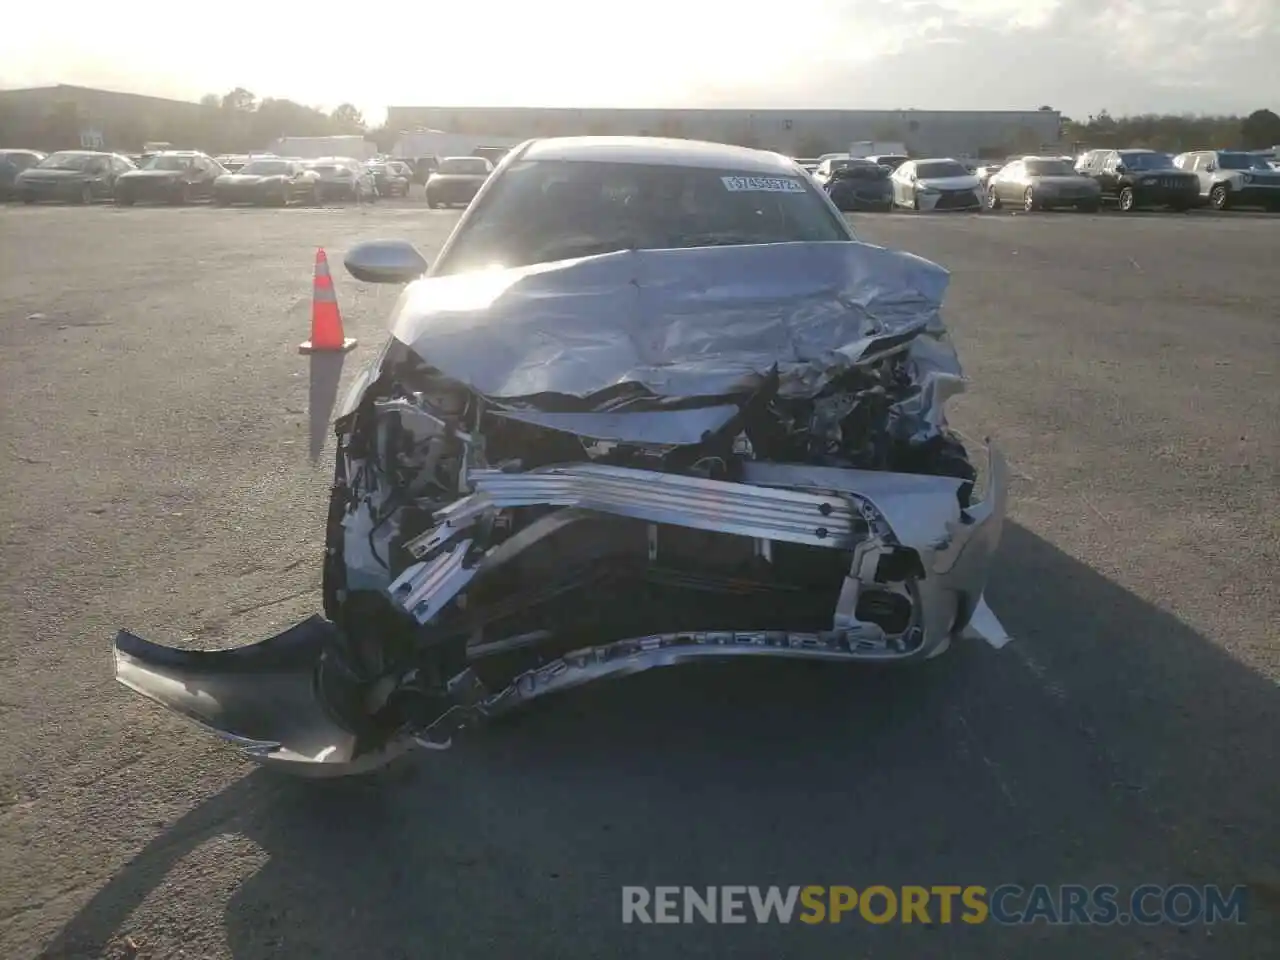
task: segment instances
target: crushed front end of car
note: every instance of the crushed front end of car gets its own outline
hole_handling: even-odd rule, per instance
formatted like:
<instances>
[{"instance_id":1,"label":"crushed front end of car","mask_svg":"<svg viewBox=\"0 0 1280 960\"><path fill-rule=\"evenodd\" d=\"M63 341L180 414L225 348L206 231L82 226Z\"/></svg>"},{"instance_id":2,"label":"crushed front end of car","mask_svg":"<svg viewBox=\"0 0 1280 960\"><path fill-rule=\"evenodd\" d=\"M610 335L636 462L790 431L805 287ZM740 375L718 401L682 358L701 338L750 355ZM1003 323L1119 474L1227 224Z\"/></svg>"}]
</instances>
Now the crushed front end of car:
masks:
<instances>
[{"instance_id":1,"label":"crushed front end of car","mask_svg":"<svg viewBox=\"0 0 1280 960\"><path fill-rule=\"evenodd\" d=\"M1009 638L982 598L1006 508L1007 468L993 449L980 472L944 416L944 405L966 382L939 314L949 275L921 258L860 243L792 243L615 253L533 267L430 278L410 284L397 305L392 338L341 410L324 567L324 614L262 643L223 652L181 652L122 633L116 643L120 681L217 731L259 759L315 775L342 775L374 767L409 746L446 747L457 730L551 692L655 666L744 656L883 663L925 661L966 633L1000 646Z\"/></svg>"}]
</instances>

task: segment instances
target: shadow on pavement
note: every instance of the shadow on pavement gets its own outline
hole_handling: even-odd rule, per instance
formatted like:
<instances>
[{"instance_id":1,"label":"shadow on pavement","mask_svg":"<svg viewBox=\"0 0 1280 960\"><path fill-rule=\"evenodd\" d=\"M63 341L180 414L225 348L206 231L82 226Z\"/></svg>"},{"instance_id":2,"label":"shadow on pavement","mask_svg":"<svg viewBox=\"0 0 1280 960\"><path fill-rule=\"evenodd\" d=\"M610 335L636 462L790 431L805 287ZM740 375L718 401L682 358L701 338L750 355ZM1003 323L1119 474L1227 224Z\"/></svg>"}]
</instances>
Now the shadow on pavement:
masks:
<instances>
[{"instance_id":1,"label":"shadow on pavement","mask_svg":"<svg viewBox=\"0 0 1280 960\"><path fill-rule=\"evenodd\" d=\"M201 806L152 842L73 918L47 950L48 957L97 956L174 866L217 834L240 833L264 849L268 862L229 896L226 939L235 958L297 957L846 956L1065 957L1256 957L1274 940L1274 914L1255 908L1245 927L1007 927L939 923L873 926L857 918L837 926L623 926L620 885L985 884L1264 883L1276 861L1275 686L1221 653L1214 644L1019 526L1007 523L994 607L1018 639L1002 652L964 643L936 662L901 671L762 664L655 672L547 701L440 754L418 754L368 780L309 784L258 772ZM1229 815L1236 833L1218 829Z\"/></svg>"},{"instance_id":2,"label":"shadow on pavement","mask_svg":"<svg viewBox=\"0 0 1280 960\"><path fill-rule=\"evenodd\" d=\"M346 354L341 352L331 353L313 353L309 355L309 456L312 463L317 462L322 454L329 432Z\"/></svg>"}]
</instances>

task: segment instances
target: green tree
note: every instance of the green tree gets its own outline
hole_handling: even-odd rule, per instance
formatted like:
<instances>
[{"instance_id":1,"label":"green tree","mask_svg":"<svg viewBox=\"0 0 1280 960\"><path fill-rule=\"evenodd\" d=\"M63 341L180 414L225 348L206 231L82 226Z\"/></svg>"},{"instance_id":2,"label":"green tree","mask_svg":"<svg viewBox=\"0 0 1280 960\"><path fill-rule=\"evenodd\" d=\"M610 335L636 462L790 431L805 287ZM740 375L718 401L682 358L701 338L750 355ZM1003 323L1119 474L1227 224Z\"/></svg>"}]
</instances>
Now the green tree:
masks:
<instances>
[{"instance_id":1,"label":"green tree","mask_svg":"<svg viewBox=\"0 0 1280 960\"><path fill-rule=\"evenodd\" d=\"M222 97L221 104L224 111L233 114L239 113L243 114L250 113L255 110L257 101L255 95L243 87L238 87Z\"/></svg>"},{"instance_id":2,"label":"green tree","mask_svg":"<svg viewBox=\"0 0 1280 960\"><path fill-rule=\"evenodd\" d=\"M1259 109L1249 114L1240 124L1240 138L1245 149L1269 148L1280 144L1280 117L1270 109Z\"/></svg>"},{"instance_id":3,"label":"green tree","mask_svg":"<svg viewBox=\"0 0 1280 960\"><path fill-rule=\"evenodd\" d=\"M351 134L359 134L365 131L366 125L361 112L353 105L349 103L342 103L332 111L329 118L336 133Z\"/></svg>"}]
</instances>

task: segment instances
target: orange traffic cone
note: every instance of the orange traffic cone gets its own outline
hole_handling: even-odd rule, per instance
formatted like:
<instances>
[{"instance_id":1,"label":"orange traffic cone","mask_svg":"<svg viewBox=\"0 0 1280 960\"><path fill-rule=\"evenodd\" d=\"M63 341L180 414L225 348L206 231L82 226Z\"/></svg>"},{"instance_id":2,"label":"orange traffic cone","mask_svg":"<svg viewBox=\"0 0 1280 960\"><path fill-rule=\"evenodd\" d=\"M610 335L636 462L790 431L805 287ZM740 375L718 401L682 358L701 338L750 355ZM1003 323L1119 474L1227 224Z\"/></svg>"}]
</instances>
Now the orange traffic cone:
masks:
<instances>
[{"instance_id":1,"label":"orange traffic cone","mask_svg":"<svg viewBox=\"0 0 1280 960\"><path fill-rule=\"evenodd\" d=\"M324 248L318 248L316 257L313 287L313 300L311 338L299 344L299 352L305 354L320 352L346 352L357 346L357 339L344 337L341 317Z\"/></svg>"}]
</instances>

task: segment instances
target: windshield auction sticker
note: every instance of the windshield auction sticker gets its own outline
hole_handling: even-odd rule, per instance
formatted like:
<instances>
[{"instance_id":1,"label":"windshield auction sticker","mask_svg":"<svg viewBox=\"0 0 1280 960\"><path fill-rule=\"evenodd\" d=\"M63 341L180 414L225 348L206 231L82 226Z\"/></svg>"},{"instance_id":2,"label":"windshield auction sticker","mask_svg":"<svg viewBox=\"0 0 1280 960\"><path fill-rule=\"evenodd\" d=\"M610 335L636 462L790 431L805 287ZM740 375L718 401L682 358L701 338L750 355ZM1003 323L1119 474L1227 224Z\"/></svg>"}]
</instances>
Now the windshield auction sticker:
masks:
<instances>
[{"instance_id":1,"label":"windshield auction sticker","mask_svg":"<svg viewBox=\"0 0 1280 960\"><path fill-rule=\"evenodd\" d=\"M804 188L800 181L786 178L727 176L721 178L726 190L734 192L742 192L746 191L761 192L804 193Z\"/></svg>"}]
</instances>

